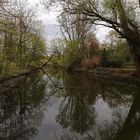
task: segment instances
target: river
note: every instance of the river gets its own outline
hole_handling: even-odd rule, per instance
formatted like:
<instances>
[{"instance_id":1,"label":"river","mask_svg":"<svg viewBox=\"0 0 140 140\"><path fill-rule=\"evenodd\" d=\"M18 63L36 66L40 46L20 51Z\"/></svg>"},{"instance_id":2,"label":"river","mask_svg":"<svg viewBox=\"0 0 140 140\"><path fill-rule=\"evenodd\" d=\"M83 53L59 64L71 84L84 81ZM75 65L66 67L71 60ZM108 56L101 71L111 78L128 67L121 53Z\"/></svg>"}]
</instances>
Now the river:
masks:
<instances>
[{"instance_id":1,"label":"river","mask_svg":"<svg viewBox=\"0 0 140 140\"><path fill-rule=\"evenodd\" d=\"M58 73L54 72L44 74L40 72L35 73L30 75L17 81L11 88L4 91L0 93L0 140L139 140L140 138L140 89L136 86L118 82L99 79L90 78L83 75L73 74L69 74L62 72Z\"/></svg>"}]
</instances>

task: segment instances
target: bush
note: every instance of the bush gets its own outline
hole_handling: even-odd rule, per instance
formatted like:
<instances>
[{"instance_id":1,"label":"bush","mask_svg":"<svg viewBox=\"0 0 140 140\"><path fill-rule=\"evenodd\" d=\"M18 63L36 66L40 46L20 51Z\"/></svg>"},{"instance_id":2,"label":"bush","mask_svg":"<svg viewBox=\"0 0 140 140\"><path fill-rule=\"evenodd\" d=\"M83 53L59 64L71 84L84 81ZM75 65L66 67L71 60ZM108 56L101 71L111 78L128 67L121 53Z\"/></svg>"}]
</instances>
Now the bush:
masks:
<instances>
[{"instance_id":1,"label":"bush","mask_svg":"<svg viewBox=\"0 0 140 140\"><path fill-rule=\"evenodd\" d=\"M132 57L128 48L125 43L119 43L115 45L114 46L102 49L101 52L102 60L101 65L104 67L109 67L120 68L125 67L126 63L133 63L134 65Z\"/></svg>"}]
</instances>

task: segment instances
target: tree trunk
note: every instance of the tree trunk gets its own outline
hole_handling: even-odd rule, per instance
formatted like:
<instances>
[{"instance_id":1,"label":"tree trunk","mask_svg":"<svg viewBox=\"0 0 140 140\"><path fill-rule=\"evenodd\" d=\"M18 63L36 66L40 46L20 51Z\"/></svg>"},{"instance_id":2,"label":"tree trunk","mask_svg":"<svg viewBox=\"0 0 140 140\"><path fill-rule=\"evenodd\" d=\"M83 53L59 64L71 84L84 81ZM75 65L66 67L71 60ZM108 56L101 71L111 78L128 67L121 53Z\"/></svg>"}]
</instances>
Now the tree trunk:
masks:
<instances>
[{"instance_id":1,"label":"tree trunk","mask_svg":"<svg viewBox=\"0 0 140 140\"><path fill-rule=\"evenodd\" d=\"M135 56L134 57L135 60L138 73L140 76L140 48L136 49L137 52L134 53Z\"/></svg>"},{"instance_id":2,"label":"tree trunk","mask_svg":"<svg viewBox=\"0 0 140 140\"><path fill-rule=\"evenodd\" d=\"M130 49L131 52L134 59L134 63L135 62L138 73L140 76L140 46L138 42L138 44L134 43L128 42Z\"/></svg>"}]
</instances>

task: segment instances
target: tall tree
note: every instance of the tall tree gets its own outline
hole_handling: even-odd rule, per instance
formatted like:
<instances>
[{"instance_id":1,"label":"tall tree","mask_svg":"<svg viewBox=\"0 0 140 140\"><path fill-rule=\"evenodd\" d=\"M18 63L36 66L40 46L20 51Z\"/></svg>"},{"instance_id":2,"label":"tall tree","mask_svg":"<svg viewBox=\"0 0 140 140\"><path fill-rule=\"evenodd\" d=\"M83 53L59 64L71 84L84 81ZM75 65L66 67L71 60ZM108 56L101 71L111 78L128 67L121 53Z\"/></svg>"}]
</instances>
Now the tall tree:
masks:
<instances>
[{"instance_id":1,"label":"tall tree","mask_svg":"<svg viewBox=\"0 0 140 140\"><path fill-rule=\"evenodd\" d=\"M56 0L50 0L50 2L55 2L60 4L64 12L67 12L71 14L76 14L78 13L86 16L85 20L88 21L89 21L93 24L98 25L102 25L111 28L117 32L118 32L121 37L126 39L130 50L136 63L139 72L140 70L140 17L139 19L140 10L139 1L137 0L89 0L60 0L54 1Z\"/></svg>"},{"instance_id":2,"label":"tall tree","mask_svg":"<svg viewBox=\"0 0 140 140\"><path fill-rule=\"evenodd\" d=\"M25 69L30 65L28 64L32 65L32 62L38 61L39 62L41 58L42 60L42 55L44 55L45 49L45 42L42 36L41 31L41 27L40 30L37 26L37 24L36 15L34 9L29 5L27 0L20 1L18 0L2 0L0 4L0 76L7 73L8 69L11 66L15 68L11 70L11 72L17 68L18 69ZM36 57L33 56L38 56Z\"/></svg>"},{"instance_id":3,"label":"tall tree","mask_svg":"<svg viewBox=\"0 0 140 140\"><path fill-rule=\"evenodd\" d=\"M80 62L83 57L85 52L86 38L87 35L91 28L90 24L86 21L80 21L85 18L85 15L75 14L77 15L71 15L68 13L64 13L66 12L62 13L59 19L59 22L61 27L61 31L66 43L66 47L64 52L66 63L68 69L71 70Z\"/></svg>"}]
</instances>

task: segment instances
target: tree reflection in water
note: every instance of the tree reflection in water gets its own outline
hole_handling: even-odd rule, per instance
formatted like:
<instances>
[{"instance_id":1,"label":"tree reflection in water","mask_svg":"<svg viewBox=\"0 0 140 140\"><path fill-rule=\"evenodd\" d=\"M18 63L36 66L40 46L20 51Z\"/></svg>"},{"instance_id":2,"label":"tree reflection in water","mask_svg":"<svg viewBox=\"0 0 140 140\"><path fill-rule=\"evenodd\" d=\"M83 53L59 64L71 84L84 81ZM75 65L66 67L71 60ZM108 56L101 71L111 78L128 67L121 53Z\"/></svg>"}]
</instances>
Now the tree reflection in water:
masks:
<instances>
[{"instance_id":1,"label":"tree reflection in water","mask_svg":"<svg viewBox=\"0 0 140 140\"><path fill-rule=\"evenodd\" d=\"M37 73L35 74L34 72L34 75L23 79L17 82L16 86L13 89L6 91L0 95L0 138L11 140L29 140L33 135L37 134L37 131L36 126L41 123L40 122L43 116L42 112L41 103L43 103L44 92L45 88L45 82L42 78L42 76Z\"/></svg>"},{"instance_id":2,"label":"tree reflection in water","mask_svg":"<svg viewBox=\"0 0 140 140\"><path fill-rule=\"evenodd\" d=\"M122 96L123 97L118 96L118 98L115 97L115 101L111 102L111 104L110 105L110 100L106 100L110 106L113 106L113 108L118 105L122 105L122 103L125 108L126 104L130 109L128 111L123 109L123 111L120 110L122 109L115 110L113 114L113 118L111 122L106 122L106 123L103 128L100 128L98 129L100 137L101 140L139 140L140 138L140 101L140 96L139 91L140 91L137 87L136 91L134 88L133 90L137 94L132 94L132 91L128 90L129 88L128 86L127 90L122 89L118 88L112 89L119 94L122 94ZM122 93L124 93L121 91L127 91L129 95L130 93L135 96L133 97L128 98L129 96L127 96L127 99ZM113 100L112 94L110 98L112 100ZM115 93L113 92L111 91L111 93ZM91 136L92 137L93 133ZM108 97L107 95L106 97ZM117 98L118 100L116 100Z\"/></svg>"},{"instance_id":3,"label":"tree reflection in water","mask_svg":"<svg viewBox=\"0 0 140 140\"><path fill-rule=\"evenodd\" d=\"M80 77L68 76L66 74L64 80L63 78L64 86L64 90L60 93L62 96L63 97L60 104L59 113L56 118L57 122L66 129L66 128L70 128L71 130L76 132L82 134L93 127L95 122L94 121L96 116L95 112L95 108L94 106L95 100L100 91L97 90L100 89L98 83L94 83L94 84L92 87L92 89L89 88L92 83L92 80L85 79L88 81L82 80L78 78Z\"/></svg>"},{"instance_id":4,"label":"tree reflection in water","mask_svg":"<svg viewBox=\"0 0 140 140\"><path fill-rule=\"evenodd\" d=\"M140 98L139 89L135 87L129 85L125 85L101 80L92 80L86 77L82 76L72 75L68 75L64 73L43 76L39 73L34 73L34 74L17 82L16 86L12 89L10 91L6 91L0 95L0 139L17 140L25 140L34 139L38 132L41 124L42 120L47 124L50 123L50 127L55 128L56 126L57 133L53 140L57 139L58 140L136 140L140 139L139 135L140 125ZM99 117L104 119L104 116L99 116L101 111L106 111L105 115L108 114L108 110L111 112L111 116L104 121L102 125L97 121L100 121ZM49 108L49 106L51 111L55 111L54 116L49 116L53 118L48 118L50 112L45 112L44 114L44 109ZM98 103L103 110L97 109ZM49 130L49 127L45 126L47 129L42 130ZM42 138L51 140L52 136L51 138ZM48 122L47 119L50 120L53 122ZM61 128L58 132L57 128ZM59 101L55 103L53 101ZM109 109L106 110L106 106ZM54 132L50 131L54 134Z\"/></svg>"},{"instance_id":5,"label":"tree reflection in water","mask_svg":"<svg viewBox=\"0 0 140 140\"><path fill-rule=\"evenodd\" d=\"M64 90L60 93L62 97L62 101L60 104L59 113L56 119L65 129L65 130L60 137L57 137L58 140L126 140L124 139L131 140L137 140L140 138L138 135L138 130L140 130L140 116L137 112L140 108L140 95L136 94L137 88L133 87L133 88L125 85L119 84L107 83L94 81L94 83L89 80L87 81L83 80L79 80L70 75L70 77L64 76L63 83L64 81ZM96 106L96 102L99 98L103 100L108 106L112 111L112 121L107 121L102 127L98 127L95 131L95 125L97 125L95 120L97 116L96 117L96 112L95 108ZM126 108L130 108L129 113ZM133 98L134 94L136 96ZM81 82L84 81L84 83Z\"/></svg>"},{"instance_id":6,"label":"tree reflection in water","mask_svg":"<svg viewBox=\"0 0 140 140\"><path fill-rule=\"evenodd\" d=\"M135 97L132 104L127 117L120 132L118 132L116 140L124 139L131 140L139 140L140 138L140 134L139 136L140 132L140 93L138 92L135 96Z\"/></svg>"}]
</instances>

